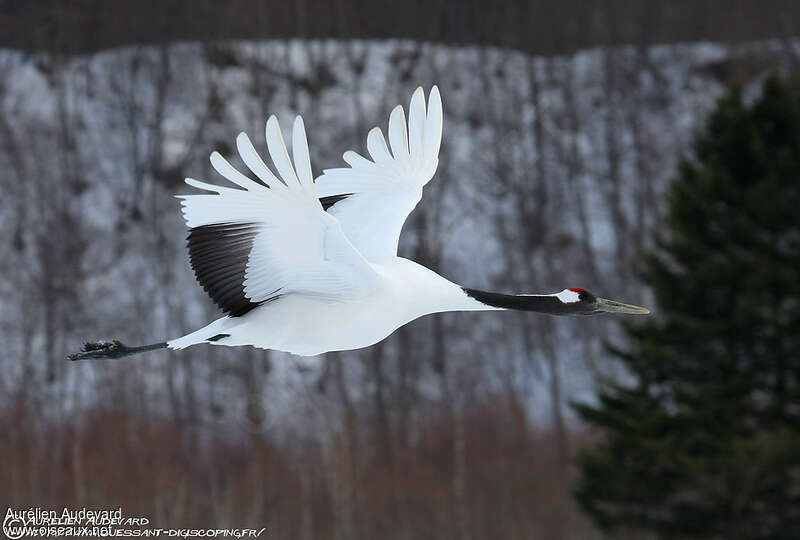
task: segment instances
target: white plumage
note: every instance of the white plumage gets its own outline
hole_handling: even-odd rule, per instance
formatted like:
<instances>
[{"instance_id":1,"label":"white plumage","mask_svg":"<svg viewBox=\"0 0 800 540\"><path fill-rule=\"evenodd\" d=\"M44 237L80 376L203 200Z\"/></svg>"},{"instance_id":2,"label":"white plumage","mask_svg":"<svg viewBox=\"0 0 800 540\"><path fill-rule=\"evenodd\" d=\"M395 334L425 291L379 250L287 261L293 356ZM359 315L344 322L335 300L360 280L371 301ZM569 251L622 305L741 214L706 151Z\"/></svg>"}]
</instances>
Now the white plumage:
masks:
<instances>
[{"instance_id":1,"label":"white plumage","mask_svg":"<svg viewBox=\"0 0 800 540\"><path fill-rule=\"evenodd\" d=\"M350 193L354 194L329 209L329 213L339 219L346 235L367 259L375 261L396 257L399 237L404 222L421 198L423 186L432 179L438 165L438 156L442 134L443 117L441 99L437 87L432 88L426 113L423 90L419 87L412 96L407 130L402 106L395 107L390 116L388 133L391 153L380 128L374 127L367 135L367 148L372 161L352 151L344 152L343 159L350 167L325 170L317 180L316 189L320 198Z\"/></svg>"},{"instance_id":2,"label":"white plumage","mask_svg":"<svg viewBox=\"0 0 800 540\"><path fill-rule=\"evenodd\" d=\"M380 128L373 128L366 137L370 160L350 150L342 156L349 167L325 170L314 183L303 121L299 116L295 119L292 136L293 162L286 148L277 119L271 115L266 126L267 149L278 175L268 168L244 132L237 137L237 148L245 165L262 184L239 172L215 151L210 160L216 171L241 189L216 186L188 178L185 183L211 193L179 196L188 227L224 224L255 226L256 232L247 259L243 285L244 298L259 305L241 316L226 316L193 333L168 342L170 348L181 349L224 333L230 335L211 342L220 345L250 345L302 354L363 347L381 340L401 325L426 313L448 309L492 309L469 298L462 289L423 267L397 257L397 246L403 223L421 198L422 188L436 172L442 132L442 104L437 87L432 88L427 111L423 91L419 87L411 99L408 125L401 105L390 113L388 146ZM416 280L429 291L422 302L408 301ZM318 199L347 195L325 211Z\"/></svg>"},{"instance_id":3,"label":"white plumage","mask_svg":"<svg viewBox=\"0 0 800 540\"><path fill-rule=\"evenodd\" d=\"M420 316L443 311L515 309L561 315L577 315L601 312L648 313L646 309L598 298L578 287L547 295L507 295L460 287L417 263L397 256L398 241L403 224L422 196L422 189L436 173L444 115L438 89L433 86L426 106L422 87L413 92L407 122L401 105L390 112L387 141L379 127L367 133L368 158L349 150L342 156L348 167L328 169L314 181L304 124L299 116L293 121L291 158L274 115L266 122L266 144L274 169L266 164L244 132L236 138L237 151L252 177L240 172L216 151L210 157L213 168L236 187L223 187L189 178L185 182L205 193L179 196L189 230L188 245L191 263L198 281L227 315L198 330L168 342L130 348L117 341L89 343L70 359L119 357L164 347L179 349L201 343L231 346L247 345L305 355L369 346L385 338L397 328Z\"/></svg>"},{"instance_id":4,"label":"white plumage","mask_svg":"<svg viewBox=\"0 0 800 540\"><path fill-rule=\"evenodd\" d=\"M256 225L257 230L246 266L243 296L255 303L269 300L275 296L297 293L331 298L354 299L368 295L377 285L377 274L345 236L338 221L324 211L315 193L304 126L299 115L295 120L293 134L295 162L290 161L276 117L272 116L267 122L266 137L270 154L280 175L280 180L273 175L253 150L252 144L244 133L236 139L244 161L269 188L249 179L234 168L216 151L211 156L212 165L220 174L243 189L220 188L191 179L185 181L190 185L216 194L181 195L183 214L189 227L226 223L246 223Z\"/></svg>"}]
</instances>

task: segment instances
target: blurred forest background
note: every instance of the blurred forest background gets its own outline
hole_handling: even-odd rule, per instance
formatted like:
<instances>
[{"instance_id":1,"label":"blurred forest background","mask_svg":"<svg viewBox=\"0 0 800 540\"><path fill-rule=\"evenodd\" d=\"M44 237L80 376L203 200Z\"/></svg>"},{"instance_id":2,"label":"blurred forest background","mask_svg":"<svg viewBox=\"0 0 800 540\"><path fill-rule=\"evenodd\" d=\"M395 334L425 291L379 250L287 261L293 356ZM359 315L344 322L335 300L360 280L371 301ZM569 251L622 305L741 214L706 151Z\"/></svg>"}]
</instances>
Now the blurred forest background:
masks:
<instances>
[{"instance_id":1,"label":"blurred forest background","mask_svg":"<svg viewBox=\"0 0 800 540\"><path fill-rule=\"evenodd\" d=\"M580 477L577 454L607 439L603 432L582 422L569 404L608 401L607 389L643 376L606 346L629 347L632 339L611 316L565 320L530 314L446 314L418 320L372 348L305 359L267 351L205 347L109 362L66 363L63 357L88 339L111 337L136 345L179 336L219 316L194 279L185 252L185 229L174 194L185 191L184 176L216 181L207 158L214 148L231 157L235 135L243 129L262 143L266 115L304 115L315 172L341 165L342 151L363 149L368 128L385 124L392 106L407 102L415 87L439 84L445 108L445 128L439 170L403 231L400 252L464 285L511 292L550 292L577 285L609 298L657 308L669 294L653 294L654 280L642 280L642 262L657 245L655 234L669 224L668 186L716 102L735 84L750 103L770 74L793 80L800 69L800 2L583 0L478 3L437 0L398 2L316 1L7 1L0 3L0 201L2 289L0 383L0 507L122 507L126 515L146 515L156 527L267 527L269 538L459 538L600 539L655 538L645 518L608 531L598 509L572 496Z\"/></svg>"}]
</instances>

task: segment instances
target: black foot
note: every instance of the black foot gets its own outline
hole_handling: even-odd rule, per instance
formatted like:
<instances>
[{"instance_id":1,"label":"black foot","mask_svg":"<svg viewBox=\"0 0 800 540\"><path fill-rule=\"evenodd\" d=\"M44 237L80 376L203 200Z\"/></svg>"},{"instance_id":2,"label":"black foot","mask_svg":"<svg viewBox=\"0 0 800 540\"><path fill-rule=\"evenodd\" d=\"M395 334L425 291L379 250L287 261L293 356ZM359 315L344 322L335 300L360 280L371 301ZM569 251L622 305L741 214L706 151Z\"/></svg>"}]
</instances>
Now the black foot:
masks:
<instances>
[{"instance_id":1,"label":"black foot","mask_svg":"<svg viewBox=\"0 0 800 540\"><path fill-rule=\"evenodd\" d=\"M88 359L113 358L118 358L129 354L129 348L117 340L109 341L86 342L83 346L80 352L71 354L66 357L67 360L74 361Z\"/></svg>"}]
</instances>

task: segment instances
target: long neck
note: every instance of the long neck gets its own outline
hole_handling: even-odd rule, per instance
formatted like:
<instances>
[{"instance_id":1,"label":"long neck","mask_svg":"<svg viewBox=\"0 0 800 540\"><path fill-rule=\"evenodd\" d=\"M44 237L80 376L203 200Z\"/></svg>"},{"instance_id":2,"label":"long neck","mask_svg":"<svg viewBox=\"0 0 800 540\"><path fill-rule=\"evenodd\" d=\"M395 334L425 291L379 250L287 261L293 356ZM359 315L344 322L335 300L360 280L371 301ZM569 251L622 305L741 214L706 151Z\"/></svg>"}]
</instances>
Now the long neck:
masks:
<instances>
[{"instance_id":1,"label":"long neck","mask_svg":"<svg viewBox=\"0 0 800 540\"><path fill-rule=\"evenodd\" d=\"M451 281L423 266L407 259L398 258L382 270L391 277L390 282L396 284L396 302L409 304L408 313L415 314L412 319L422 315L441 312L499 310L508 309L530 311L559 315L571 314L570 306L561 301L554 295L510 295L484 291L463 287Z\"/></svg>"},{"instance_id":2,"label":"long neck","mask_svg":"<svg viewBox=\"0 0 800 540\"><path fill-rule=\"evenodd\" d=\"M511 295L473 289L467 288L461 288L468 297L486 306L486 309L506 309L537 312L555 315L566 315L572 313L572 306L561 301L554 295Z\"/></svg>"}]
</instances>

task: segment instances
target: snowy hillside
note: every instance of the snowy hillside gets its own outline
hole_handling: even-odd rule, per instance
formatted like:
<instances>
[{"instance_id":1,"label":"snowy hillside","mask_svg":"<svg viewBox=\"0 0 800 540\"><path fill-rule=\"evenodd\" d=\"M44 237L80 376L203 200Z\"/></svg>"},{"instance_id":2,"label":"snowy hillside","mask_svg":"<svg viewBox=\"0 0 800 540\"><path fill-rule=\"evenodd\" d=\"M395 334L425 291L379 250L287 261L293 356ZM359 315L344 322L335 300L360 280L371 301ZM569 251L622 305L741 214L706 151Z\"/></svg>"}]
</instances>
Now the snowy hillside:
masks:
<instances>
[{"instance_id":1,"label":"snowy hillside","mask_svg":"<svg viewBox=\"0 0 800 540\"><path fill-rule=\"evenodd\" d=\"M198 347L170 356L160 353L119 363L67 364L61 359L87 339L115 336L132 345L180 336L218 316L194 279L184 249L185 229L174 194L186 192L184 176L222 182L211 170L207 157L214 148L231 158L236 134L243 130L263 146L264 120L275 112L287 127L293 114L302 113L309 134L314 172L342 165L341 154L350 148L362 152L369 127L386 124L392 106L407 102L415 86L439 84L445 105L445 129L439 169L401 238L401 252L464 285L513 292L551 292L576 285L627 302L647 305L650 299L635 278L635 261L651 243L664 204L660 196L692 134L728 80L749 84L771 71L791 69L793 53L784 44L762 43L734 46L703 44L587 50L568 57L532 58L517 52L401 42L303 42L299 41L127 48L59 61L49 56L0 51L0 163L3 171L0 219L3 229L3 393L37 382L42 411L53 415L97 402L214 421L241 416L242 407L267 394L271 428L280 423L314 434L337 406L330 394L313 393L332 376L323 359L300 359L269 352ZM602 340L612 337L617 323L610 318L568 320L510 314L454 314L418 321L372 350L339 354L356 404L384 391L395 401L412 388L412 414L421 414L450 387L466 408L500 388L513 388L541 423L562 423L566 401L590 396L598 377L616 373L603 354ZM381 358L384 375L374 373L375 358Z\"/></svg>"}]
</instances>

